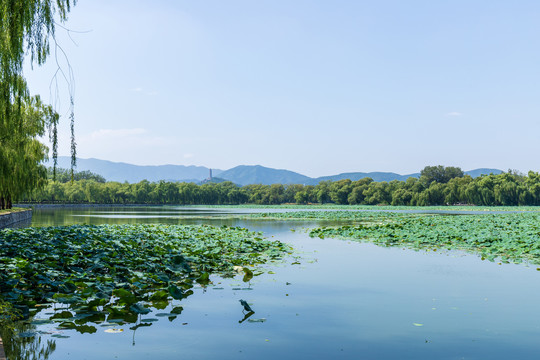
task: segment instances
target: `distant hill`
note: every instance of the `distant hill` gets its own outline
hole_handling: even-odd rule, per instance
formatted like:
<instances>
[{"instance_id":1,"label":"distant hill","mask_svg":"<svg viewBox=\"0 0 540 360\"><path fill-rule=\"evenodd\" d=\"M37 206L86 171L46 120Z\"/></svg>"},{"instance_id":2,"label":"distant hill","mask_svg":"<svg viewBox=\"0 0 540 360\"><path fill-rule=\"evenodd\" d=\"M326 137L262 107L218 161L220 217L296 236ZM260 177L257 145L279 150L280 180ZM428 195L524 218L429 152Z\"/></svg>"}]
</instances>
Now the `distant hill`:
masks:
<instances>
[{"instance_id":1,"label":"distant hill","mask_svg":"<svg viewBox=\"0 0 540 360\"><path fill-rule=\"evenodd\" d=\"M371 172L367 173L361 172L354 172L350 173L344 173L336 175L320 177L312 179L306 184L309 185L315 185L322 181L336 181L344 179L349 179L353 181L356 181L363 178L368 177L372 178L375 182L386 181L390 181L395 180L404 181L410 177L415 177L417 178L421 175L418 173L407 175L401 175L396 173L390 172Z\"/></svg>"},{"instance_id":2,"label":"distant hill","mask_svg":"<svg viewBox=\"0 0 540 360\"><path fill-rule=\"evenodd\" d=\"M352 172L313 178L289 170L268 168L260 165L241 165L224 171L217 169L212 169L214 182L219 182L225 180L241 185L256 184L294 184L315 185L322 181L335 181L343 179L350 179L354 181L367 177L371 178L375 181L390 181L395 180L404 181L410 177L420 178L420 173L402 175L391 172ZM152 182L161 180L172 181L179 181L199 183L204 182L209 176L209 168L202 166L167 165L151 166L143 166L90 158L92 159L78 159L76 171L83 171L87 170L102 176L108 181L114 181L135 183L145 179ZM482 168L464 172L474 178L484 174L499 174L504 171L496 169ZM70 158L62 155L58 160L58 167L70 169ZM50 161L46 166L53 166Z\"/></svg>"},{"instance_id":3,"label":"distant hill","mask_svg":"<svg viewBox=\"0 0 540 360\"><path fill-rule=\"evenodd\" d=\"M274 184L306 184L311 178L293 171L269 168L258 165L251 166L247 165L241 165L225 171L219 174L220 178L228 180L240 185L257 184L263 184L267 185Z\"/></svg>"},{"instance_id":4,"label":"distant hill","mask_svg":"<svg viewBox=\"0 0 540 360\"><path fill-rule=\"evenodd\" d=\"M474 178L478 177L482 175L487 175L492 174L497 175L503 173L503 170L484 168L479 168L481 169L477 169L464 172L466 173L464 174L469 175Z\"/></svg>"},{"instance_id":5,"label":"distant hill","mask_svg":"<svg viewBox=\"0 0 540 360\"><path fill-rule=\"evenodd\" d=\"M78 158L76 171L81 171L88 170L102 176L108 181L112 181L136 183L146 179L151 182L162 180L172 181L199 182L209 177L209 168L201 166L168 165L150 166L142 166L119 162L113 162L105 160L93 159L94 158L86 159ZM70 169L70 157L64 156L58 157L58 167ZM218 175L223 171L218 169L212 169L213 175ZM50 161L45 165L52 166L52 162Z\"/></svg>"},{"instance_id":6,"label":"distant hill","mask_svg":"<svg viewBox=\"0 0 540 360\"><path fill-rule=\"evenodd\" d=\"M372 178L376 182L397 180L400 181L406 181L410 177L420 178L420 173L415 173L406 175L402 175L391 172L371 172L367 173L359 172L354 172L350 173L344 173L331 176L327 176L311 179L306 185L315 185L322 181L336 181L344 179L349 179L353 181L356 181L363 178L368 177ZM503 171L496 169L483 168L463 172L466 174L474 178L482 175L499 174L503 172Z\"/></svg>"}]
</instances>

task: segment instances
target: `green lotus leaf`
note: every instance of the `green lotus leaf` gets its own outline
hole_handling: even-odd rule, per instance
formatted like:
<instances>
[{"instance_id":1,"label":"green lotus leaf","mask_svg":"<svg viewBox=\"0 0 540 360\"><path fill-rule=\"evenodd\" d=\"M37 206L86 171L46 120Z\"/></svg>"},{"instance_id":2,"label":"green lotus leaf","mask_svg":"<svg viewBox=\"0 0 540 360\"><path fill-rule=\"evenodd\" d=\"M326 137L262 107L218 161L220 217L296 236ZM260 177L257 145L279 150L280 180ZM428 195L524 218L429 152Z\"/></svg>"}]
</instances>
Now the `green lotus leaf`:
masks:
<instances>
[{"instance_id":1,"label":"green lotus leaf","mask_svg":"<svg viewBox=\"0 0 540 360\"><path fill-rule=\"evenodd\" d=\"M169 294L170 293L164 290L159 290L152 294L150 298L151 301L160 301L165 300L168 298Z\"/></svg>"},{"instance_id":2,"label":"green lotus leaf","mask_svg":"<svg viewBox=\"0 0 540 360\"><path fill-rule=\"evenodd\" d=\"M178 315L182 313L183 309L183 307L179 306L174 307L171 311L171 314L178 314Z\"/></svg>"},{"instance_id":3,"label":"green lotus leaf","mask_svg":"<svg viewBox=\"0 0 540 360\"><path fill-rule=\"evenodd\" d=\"M128 308L135 313L140 314L146 314L150 313L151 310L138 303L135 303Z\"/></svg>"},{"instance_id":4,"label":"green lotus leaf","mask_svg":"<svg viewBox=\"0 0 540 360\"><path fill-rule=\"evenodd\" d=\"M79 326L75 326L75 328L73 329L82 334L87 333L91 334L97 332L97 331L96 327L88 325L81 325Z\"/></svg>"},{"instance_id":5,"label":"green lotus leaf","mask_svg":"<svg viewBox=\"0 0 540 360\"><path fill-rule=\"evenodd\" d=\"M172 299L181 300L184 296L182 290L178 288L178 287L174 285L170 285L168 288L169 294L174 298Z\"/></svg>"},{"instance_id":6,"label":"green lotus leaf","mask_svg":"<svg viewBox=\"0 0 540 360\"><path fill-rule=\"evenodd\" d=\"M209 283L210 282L209 278L209 274L208 272L204 272L197 278L197 282L202 285L205 285Z\"/></svg>"},{"instance_id":7,"label":"green lotus leaf","mask_svg":"<svg viewBox=\"0 0 540 360\"><path fill-rule=\"evenodd\" d=\"M134 326L129 328L131 330L136 330L141 327L148 327L153 325L153 323L149 322L147 323L140 323Z\"/></svg>"},{"instance_id":8,"label":"green lotus leaf","mask_svg":"<svg viewBox=\"0 0 540 360\"><path fill-rule=\"evenodd\" d=\"M141 322L155 322L159 320L156 318L144 318L146 319L141 319Z\"/></svg>"}]
</instances>

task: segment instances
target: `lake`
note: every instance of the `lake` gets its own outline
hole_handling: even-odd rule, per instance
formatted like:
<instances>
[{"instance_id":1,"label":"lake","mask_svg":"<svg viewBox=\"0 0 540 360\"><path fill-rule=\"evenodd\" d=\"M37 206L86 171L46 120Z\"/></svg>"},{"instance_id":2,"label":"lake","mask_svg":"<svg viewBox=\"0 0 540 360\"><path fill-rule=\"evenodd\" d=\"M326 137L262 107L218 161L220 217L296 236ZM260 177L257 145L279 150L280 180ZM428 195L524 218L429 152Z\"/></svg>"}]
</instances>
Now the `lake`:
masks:
<instances>
[{"instance_id":1,"label":"lake","mask_svg":"<svg viewBox=\"0 0 540 360\"><path fill-rule=\"evenodd\" d=\"M162 359L190 358L195 359L285 359L300 358L327 359L482 359L537 358L540 351L540 288L537 283L540 275L535 266L495 263L481 260L478 256L456 251L414 251L409 249L377 247L371 244L331 239L310 238L305 230L322 224L316 221L234 219L223 216L243 215L255 211L276 211L258 209L178 207L75 208L34 210L32 226L84 224L162 223L169 224L207 224L245 227L294 246L295 253L280 263L265 265L265 273L244 284L241 276L231 279L211 278L213 285L195 288L193 295L180 301L183 311L173 322L159 315L167 310L156 310L142 318L159 319L150 322L151 326L130 330L130 325L96 324L98 331L92 334L81 334L71 330L58 330L52 324L38 325L42 345L54 340L54 348L48 359L147 359L151 357ZM246 319L239 299L246 300L256 313Z\"/></svg>"}]
</instances>

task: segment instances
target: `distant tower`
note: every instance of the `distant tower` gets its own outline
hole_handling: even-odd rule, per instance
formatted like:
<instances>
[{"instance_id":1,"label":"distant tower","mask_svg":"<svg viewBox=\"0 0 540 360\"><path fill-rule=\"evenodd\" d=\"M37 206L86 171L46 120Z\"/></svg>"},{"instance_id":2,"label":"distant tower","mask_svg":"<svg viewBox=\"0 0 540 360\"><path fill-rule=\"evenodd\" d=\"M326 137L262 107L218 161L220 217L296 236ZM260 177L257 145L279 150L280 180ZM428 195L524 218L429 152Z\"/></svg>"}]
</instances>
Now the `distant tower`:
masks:
<instances>
[{"instance_id":1,"label":"distant tower","mask_svg":"<svg viewBox=\"0 0 540 360\"><path fill-rule=\"evenodd\" d=\"M212 170L210 167L209 172L209 176L208 180L211 181L212 181Z\"/></svg>"}]
</instances>

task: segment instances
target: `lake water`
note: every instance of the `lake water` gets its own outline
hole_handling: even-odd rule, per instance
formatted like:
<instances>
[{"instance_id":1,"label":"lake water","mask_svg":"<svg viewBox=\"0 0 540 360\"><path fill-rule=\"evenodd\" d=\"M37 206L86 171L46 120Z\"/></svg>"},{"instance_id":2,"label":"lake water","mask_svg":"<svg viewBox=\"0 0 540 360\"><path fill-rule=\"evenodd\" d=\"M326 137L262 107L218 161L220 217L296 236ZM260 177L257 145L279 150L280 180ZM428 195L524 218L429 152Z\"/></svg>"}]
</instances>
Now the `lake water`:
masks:
<instances>
[{"instance_id":1,"label":"lake water","mask_svg":"<svg viewBox=\"0 0 540 360\"><path fill-rule=\"evenodd\" d=\"M246 227L292 245L297 252L282 263L266 266L266 273L252 279L250 283L243 283L241 278L227 279L212 278L214 283L206 288L196 288L193 295L179 302L185 310L173 321L156 315L166 310L156 310L143 318L160 318L149 326L130 331L129 325L102 327L99 323L95 334L80 334L72 330L58 330L52 325L37 326L44 334L40 336L42 344L54 339L56 346L49 359L247 359L481 359L538 358L540 351L540 273L533 266L491 263L461 252L418 251L383 247L341 240L310 238L305 230L320 223L313 221L277 221L218 218L229 213L247 213L249 209L217 209L168 207L122 208L51 209L35 210L32 226L127 223L208 224ZM256 313L245 320L239 299L246 299ZM54 338L55 333L70 338Z\"/></svg>"}]
</instances>

